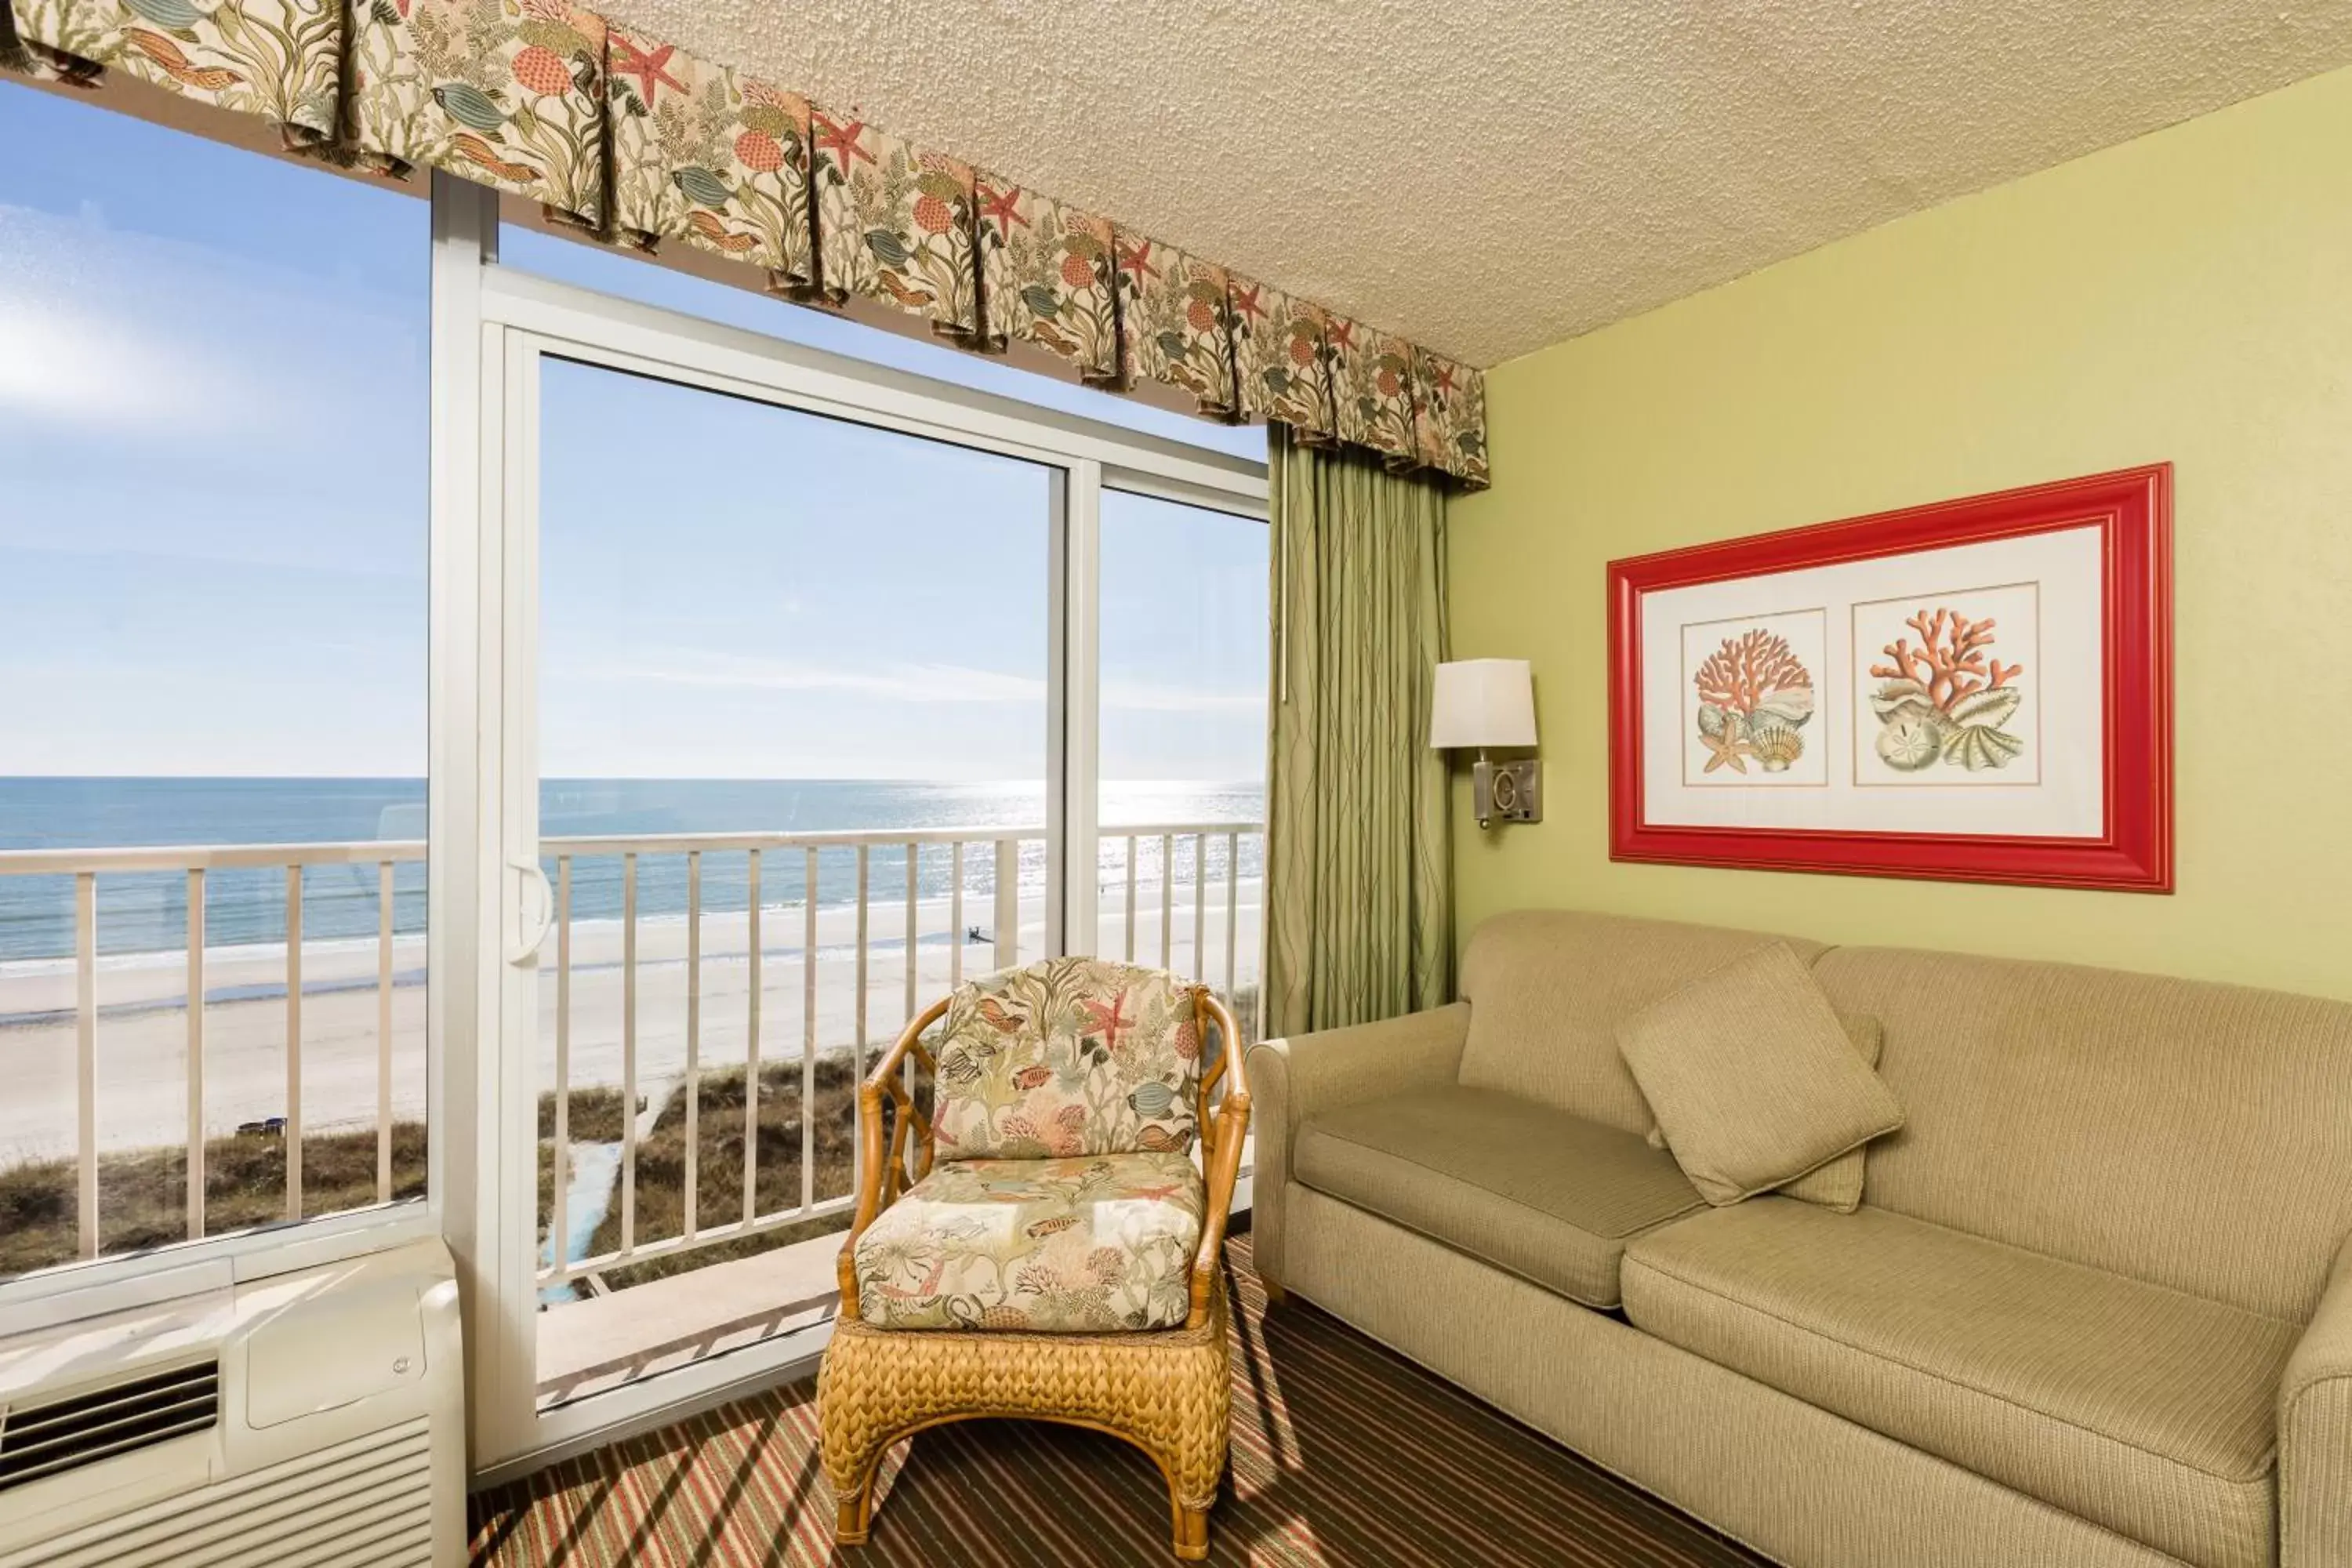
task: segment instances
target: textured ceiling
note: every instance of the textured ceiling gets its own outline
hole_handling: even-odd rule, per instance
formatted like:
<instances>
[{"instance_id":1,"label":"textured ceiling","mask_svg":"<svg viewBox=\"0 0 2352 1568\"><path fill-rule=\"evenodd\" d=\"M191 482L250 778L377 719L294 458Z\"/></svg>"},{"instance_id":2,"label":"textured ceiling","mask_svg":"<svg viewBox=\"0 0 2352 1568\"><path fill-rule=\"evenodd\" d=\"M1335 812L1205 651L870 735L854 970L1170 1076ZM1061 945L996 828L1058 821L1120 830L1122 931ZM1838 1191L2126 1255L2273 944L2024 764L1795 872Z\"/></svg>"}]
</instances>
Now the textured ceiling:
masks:
<instances>
[{"instance_id":1,"label":"textured ceiling","mask_svg":"<svg viewBox=\"0 0 2352 1568\"><path fill-rule=\"evenodd\" d=\"M611 15L709 58L730 61L905 135L1472 363L1490 365L1895 217L2352 61L2352 4L2338 0L611 0Z\"/></svg>"}]
</instances>

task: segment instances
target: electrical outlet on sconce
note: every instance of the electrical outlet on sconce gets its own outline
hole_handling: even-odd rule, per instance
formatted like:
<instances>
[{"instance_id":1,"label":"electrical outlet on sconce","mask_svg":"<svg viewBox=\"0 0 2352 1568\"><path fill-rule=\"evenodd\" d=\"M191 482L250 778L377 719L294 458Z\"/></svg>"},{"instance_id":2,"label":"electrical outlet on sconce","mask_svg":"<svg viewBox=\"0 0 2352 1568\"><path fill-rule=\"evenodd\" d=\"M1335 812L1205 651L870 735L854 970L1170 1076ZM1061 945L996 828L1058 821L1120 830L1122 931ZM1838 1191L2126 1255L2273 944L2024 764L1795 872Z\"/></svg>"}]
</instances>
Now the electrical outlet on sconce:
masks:
<instances>
[{"instance_id":1,"label":"electrical outlet on sconce","mask_svg":"<svg viewBox=\"0 0 2352 1568\"><path fill-rule=\"evenodd\" d=\"M1530 662L1525 660L1491 658L1445 662L1435 666L1430 743L1434 750L1476 749L1479 754L1473 769L1474 810L1482 829L1500 821L1534 823L1541 820L1540 760L1530 756L1497 761L1487 755L1491 749L1532 750L1537 743Z\"/></svg>"}]
</instances>

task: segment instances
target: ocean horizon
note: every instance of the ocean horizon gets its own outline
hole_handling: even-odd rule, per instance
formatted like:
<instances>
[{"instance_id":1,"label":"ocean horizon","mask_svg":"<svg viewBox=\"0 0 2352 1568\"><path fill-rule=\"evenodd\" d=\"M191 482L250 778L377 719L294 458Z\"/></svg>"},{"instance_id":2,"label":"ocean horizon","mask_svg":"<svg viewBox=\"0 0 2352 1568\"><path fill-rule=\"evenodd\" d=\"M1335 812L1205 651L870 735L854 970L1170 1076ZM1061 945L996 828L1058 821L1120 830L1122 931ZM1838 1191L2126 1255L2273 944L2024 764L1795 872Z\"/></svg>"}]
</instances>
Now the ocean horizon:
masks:
<instances>
[{"instance_id":1,"label":"ocean horizon","mask_svg":"<svg viewBox=\"0 0 2352 1568\"><path fill-rule=\"evenodd\" d=\"M425 779L0 776L0 850L416 840L426 836ZM541 832L546 837L1040 827L1046 817L1044 781L546 779L541 786ZM1124 886L1124 825L1262 822L1265 793L1257 782L1118 781L1102 784L1100 867L1105 887ZM184 948L187 880L184 872L102 875L97 882L98 952L110 955ZM69 958L74 951L74 879L69 876L0 876L0 962ZM205 900L207 945L282 942L286 937L284 870L268 868L208 872ZM381 920L377 867L311 867L303 878L305 942L374 938ZM624 879L619 857L574 858L572 895L575 921L620 919ZM687 910L687 871L682 853L640 856L636 903L641 919L682 916ZM743 910L748 897L748 857L717 850L702 856L702 906L707 912ZM414 862L395 868L394 932L409 935L425 929L425 868ZM856 852L838 847L819 854L819 906L851 904L856 898ZM868 854L869 893L878 906L904 900L906 848L877 845ZM798 904L805 885L801 856L764 857L761 907ZM950 892L950 854L938 845L918 851L917 896L930 900ZM1211 880L1259 875L1262 841L1244 837L1238 868L1227 866L1225 842L1213 837L1206 847ZM992 855L967 853L964 875L970 919L985 920L993 866ZM1044 846L1024 845L1020 879L1024 892L1044 887ZM1160 841L1139 844L1139 881L1160 880ZM1191 840L1175 845L1172 871L1181 884L1194 876Z\"/></svg>"}]
</instances>

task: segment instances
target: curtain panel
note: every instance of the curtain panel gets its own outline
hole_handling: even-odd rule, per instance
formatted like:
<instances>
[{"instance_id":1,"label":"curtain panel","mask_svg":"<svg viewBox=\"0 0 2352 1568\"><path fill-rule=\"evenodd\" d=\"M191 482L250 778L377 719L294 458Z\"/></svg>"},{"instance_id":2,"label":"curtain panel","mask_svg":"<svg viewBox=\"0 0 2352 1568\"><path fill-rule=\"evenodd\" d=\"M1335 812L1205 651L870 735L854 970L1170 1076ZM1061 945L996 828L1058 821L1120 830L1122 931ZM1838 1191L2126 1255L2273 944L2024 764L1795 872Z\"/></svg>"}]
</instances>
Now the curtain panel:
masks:
<instances>
[{"instance_id":1,"label":"curtain panel","mask_svg":"<svg viewBox=\"0 0 2352 1568\"><path fill-rule=\"evenodd\" d=\"M1453 942L1447 778L1442 757L1428 746L1433 666L1446 657L1444 493L1424 477L1397 476L1365 452L1314 450L1280 430L1270 439L1273 632L1267 788L1265 1031L1275 1037L1367 1022L1441 1005L1449 998Z\"/></svg>"},{"instance_id":2,"label":"curtain panel","mask_svg":"<svg viewBox=\"0 0 2352 1568\"><path fill-rule=\"evenodd\" d=\"M983 353L1032 343L1063 358L1084 384L1118 391L1155 383L1187 393L1203 417L1282 426L1302 445L1357 447L1396 468L1437 471L1471 489L1488 483L1482 373L1396 337L872 125L559 0L0 0L0 68L65 87L99 87L110 72L277 126L288 149L395 179L432 167L541 203L551 218L604 241L649 251L677 242L761 268L772 292L820 306L861 299L919 315L945 340Z\"/></svg>"}]
</instances>

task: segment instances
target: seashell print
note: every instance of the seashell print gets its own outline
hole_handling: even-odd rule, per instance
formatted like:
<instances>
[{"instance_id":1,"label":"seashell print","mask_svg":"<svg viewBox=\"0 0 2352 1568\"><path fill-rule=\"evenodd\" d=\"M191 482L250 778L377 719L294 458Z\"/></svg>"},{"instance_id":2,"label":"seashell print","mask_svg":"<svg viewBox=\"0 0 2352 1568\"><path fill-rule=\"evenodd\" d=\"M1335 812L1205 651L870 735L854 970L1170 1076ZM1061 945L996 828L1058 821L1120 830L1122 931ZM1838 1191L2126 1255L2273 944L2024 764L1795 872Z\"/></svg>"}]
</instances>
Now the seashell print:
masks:
<instances>
[{"instance_id":1,"label":"seashell print","mask_svg":"<svg viewBox=\"0 0 2352 1568\"><path fill-rule=\"evenodd\" d=\"M1876 753L1888 766L1906 772L1915 772L1929 766L1942 752L1941 727L1932 720L1906 716L1885 721L1875 742Z\"/></svg>"},{"instance_id":2,"label":"seashell print","mask_svg":"<svg viewBox=\"0 0 2352 1568\"><path fill-rule=\"evenodd\" d=\"M1803 752L1803 741L1797 729L1787 721L1774 718L1759 720L1749 734L1749 743L1761 769L1768 773L1784 772Z\"/></svg>"},{"instance_id":3,"label":"seashell print","mask_svg":"<svg viewBox=\"0 0 2352 1568\"><path fill-rule=\"evenodd\" d=\"M1768 689L1759 695L1750 711L1750 718L1759 725L1769 720L1778 720L1793 728L1806 722L1813 713L1815 702L1813 691L1810 685L1788 685Z\"/></svg>"},{"instance_id":4,"label":"seashell print","mask_svg":"<svg viewBox=\"0 0 2352 1568\"><path fill-rule=\"evenodd\" d=\"M1157 1081L1142 1083L1128 1096L1128 1102L1141 1116L1149 1120L1158 1120L1165 1116L1175 1103L1175 1092L1164 1083Z\"/></svg>"},{"instance_id":5,"label":"seashell print","mask_svg":"<svg viewBox=\"0 0 2352 1568\"><path fill-rule=\"evenodd\" d=\"M1972 724L1955 730L1943 744L1941 754L1946 762L1958 763L1969 771L2004 768L2024 752L2023 742L1990 724Z\"/></svg>"}]
</instances>

